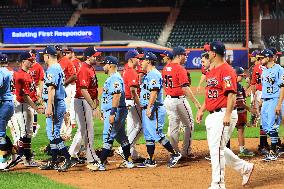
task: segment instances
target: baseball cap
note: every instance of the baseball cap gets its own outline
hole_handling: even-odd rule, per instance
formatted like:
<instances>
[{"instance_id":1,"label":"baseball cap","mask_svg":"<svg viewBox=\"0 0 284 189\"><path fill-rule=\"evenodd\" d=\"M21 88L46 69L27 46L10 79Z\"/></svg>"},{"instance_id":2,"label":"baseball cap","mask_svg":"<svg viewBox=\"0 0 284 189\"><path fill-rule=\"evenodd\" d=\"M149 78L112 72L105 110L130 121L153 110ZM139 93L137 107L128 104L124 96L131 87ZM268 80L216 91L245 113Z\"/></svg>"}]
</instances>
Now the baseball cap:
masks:
<instances>
[{"instance_id":1,"label":"baseball cap","mask_svg":"<svg viewBox=\"0 0 284 189\"><path fill-rule=\"evenodd\" d=\"M56 52L57 51L62 51L62 46L60 45L55 45Z\"/></svg>"},{"instance_id":2,"label":"baseball cap","mask_svg":"<svg viewBox=\"0 0 284 189\"><path fill-rule=\"evenodd\" d=\"M31 61L35 59L35 58L32 53L28 52L24 52L22 53L21 53L20 57L20 61L26 60L30 60Z\"/></svg>"},{"instance_id":3,"label":"baseball cap","mask_svg":"<svg viewBox=\"0 0 284 189\"><path fill-rule=\"evenodd\" d=\"M33 54L36 54L38 52L34 49L31 49L29 52Z\"/></svg>"},{"instance_id":4,"label":"baseball cap","mask_svg":"<svg viewBox=\"0 0 284 189\"><path fill-rule=\"evenodd\" d=\"M63 52L74 52L74 49L72 47L68 47L64 49L63 48Z\"/></svg>"},{"instance_id":5,"label":"baseball cap","mask_svg":"<svg viewBox=\"0 0 284 189\"><path fill-rule=\"evenodd\" d=\"M174 47L173 50L173 56L182 55L187 55L186 49L184 47L180 46L176 47Z\"/></svg>"},{"instance_id":6,"label":"baseball cap","mask_svg":"<svg viewBox=\"0 0 284 189\"><path fill-rule=\"evenodd\" d=\"M0 63L4 64L7 63L8 63L8 58L6 54L4 54L0 53Z\"/></svg>"},{"instance_id":7,"label":"baseball cap","mask_svg":"<svg viewBox=\"0 0 284 189\"><path fill-rule=\"evenodd\" d=\"M170 58L171 59L173 59L173 52L168 50L165 50L164 52L160 54L160 56L165 57L166 56Z\"/></svg>"},{"instance_id":8,"label":"baseball cap","mask_svg":"<svg viewBox=\"0 0 284 189\"><path fill-rule=\"evenodd\" d=\"M269 50L271 50L274 55L282 55L282 52L278 52L276 48L274 47L270 47Z\"/></svg>"},{"instance_id":9,"label":"baseball cap","mask_svg":"<svg viewBox=\"0 0 284 189\"><path fill-rule=\"evenodd\" d=\"M106 56L104 60L103 59L103 64L113 64L118 65L119 62L117 58L113 56Z\"/></svg>"},{"instance_id":10,"label":"baseball cap","mask_svg":"<svg viewBox=\"0 0 284 189\"><path fill-rule=\"evenodd\" d=\"M57 55L57 52L54 46L48 46L44 49L43 54L47 54L55 56Z\"/></svg>"},{"instance_id":11,"label":"baseball cap","mask_svg":"<svg viewBox=\"0 0 284 189\"><path fill-rule=\"evenodd\" d=\"M237 67L233 68L235 69L237 75L240 76L244 76L245 75L244 70L242 67Z\"/></svg>"},{"instance_id":12,"label":"baseball cap","mask_svg":"<svg viewBox=\"0 0 284 189\"><path fill-rule=\"evenodd\" d=\"M210 45L210 51L213 51L218 54L224 56L225 54L226 49L225 46L222 42L218 41L213 41Z\"/></svg>"},{"instance_id":13,"label":"baseball cap","mask_svg":"<svg viewBox=\"0 0 284 189\"><path fill-rule=\"evenodd\" d=\"M138 52L137 50L131 50L127 51L127 53L125 55L125 61L127 61L132 58L138 58L139 53Z\"/></svg>"},{"instance_id":14,"label":"baseball cap","mask_svg":"<svg viewBox=\"0 0 284 189\"><path fill-rule=\"evenodd\" d=\"M157 56L151 52L146 52L143 57L143 59L147 60L156 61L157 61Z\"/></svg>"},{"instance_id":15,"label":"baseball cap","mask_svg":"<svg viewBox=\"0 0 284 189\"><path fill-rule=\"evenodd\" d=\"M95 48L96 47L87 47L84 51L84 56L87 57L93 56L94 57L101 55L102 52L98 52Z\"/></svg>"},{"instance_id":16,"label":"baseball cap","mask_svg":"<svg viewBox=\"0 0 284 189\"><path fill-rule=\"evenodd\" d=\"M262 56L265 57L273 57L273 55L274 55L272 51L268 49L264 49L261 53Z\"/></svg>"},{"instance_id":17,"label":"baseball cap","mask_svg":"<svg viewBox=\"0 0 284 189\"><path fill-rule=\"evenodd\" d=\"M255 50L250 54L248 55L251 57L257 57L261 52L259 50Z\"/></svg>"}]
</instances>

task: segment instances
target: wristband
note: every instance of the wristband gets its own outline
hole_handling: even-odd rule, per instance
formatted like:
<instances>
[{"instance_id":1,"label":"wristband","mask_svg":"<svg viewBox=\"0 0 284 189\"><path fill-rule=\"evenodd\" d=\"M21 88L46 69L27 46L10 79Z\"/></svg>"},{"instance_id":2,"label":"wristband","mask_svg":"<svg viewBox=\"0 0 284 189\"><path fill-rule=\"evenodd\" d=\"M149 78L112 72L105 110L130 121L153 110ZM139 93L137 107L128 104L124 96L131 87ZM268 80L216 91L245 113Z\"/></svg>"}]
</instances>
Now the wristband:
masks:
<instances>
[{"instance_id":1,"label":"wristband","mask_svg":"<svg viewBox=\"0 0 284 189\"><path fill-rule=\"evenodd\" d=\"M115 115L115 114L117 111L117 107L112 107L110 114L111 115Z\"/></svg>"}]
</instances>

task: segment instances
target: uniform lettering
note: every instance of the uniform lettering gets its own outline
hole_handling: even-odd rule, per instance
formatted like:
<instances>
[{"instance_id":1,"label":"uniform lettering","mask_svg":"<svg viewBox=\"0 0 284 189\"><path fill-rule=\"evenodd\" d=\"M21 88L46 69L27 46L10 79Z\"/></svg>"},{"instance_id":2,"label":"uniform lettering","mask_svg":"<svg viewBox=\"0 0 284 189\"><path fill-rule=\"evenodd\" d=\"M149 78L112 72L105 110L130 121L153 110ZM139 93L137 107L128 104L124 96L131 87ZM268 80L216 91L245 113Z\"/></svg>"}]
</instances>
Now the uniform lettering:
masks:
<instances>
[{"instance_id":1,"label":"uniform lettering","mask_svg":"<svg viewBox=\"0 0 284 189\"><path fill-rule=\"evenodd\" d=\"M170 87L168 88L173 88L173 85L172 76L168 75L165 75L164 81L166 89L167 88Z\"/></svg>"}]
</instances>

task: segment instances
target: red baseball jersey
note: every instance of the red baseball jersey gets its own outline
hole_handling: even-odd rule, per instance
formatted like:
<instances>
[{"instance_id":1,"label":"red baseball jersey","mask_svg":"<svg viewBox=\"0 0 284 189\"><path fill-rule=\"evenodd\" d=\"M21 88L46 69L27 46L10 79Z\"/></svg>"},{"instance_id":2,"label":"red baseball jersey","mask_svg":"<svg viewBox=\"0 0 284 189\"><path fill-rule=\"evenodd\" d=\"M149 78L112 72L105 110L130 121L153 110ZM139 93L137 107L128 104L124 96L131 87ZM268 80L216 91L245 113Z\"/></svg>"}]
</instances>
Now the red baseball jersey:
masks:
<instances>
[{"instance_id":1,"label":"red baseball jersey","mask_svg":"<svg viewBox=\"0 0 284 189\"><path fill-rule=\"evenodd\" d=\"M38 63L34 63L30 69L29 70L30 75L32 76L36 86L38 86L39 81L43 81L44 79L44 70L42 66Z\"/></svg>"},{"instance_id":2,"label":"red baseball jersey","mask_svg":"<svg viewBox=\"0 0 284 189\"><path fill-rule=\"evenodd\" d=\"M182 89L182 87L186 86L190 86L190 85L186 69L179 64L177 63L169 63L163 68L162 75L163 79L163 83L166 95L175 96L180 96L184 95L184 93Z\"/></svg>"},{"instance_id":3,"label":"red baseball jersey","mask_svg":"<svg viewBox=\"0 0 284 189\"><path fill-rule=\"evenodd\" d=\"M84 64L83 62L81 68L79 71L77 75L76 86L76 93L75 98L82 98L83 96L81 92L81 87L85 87L87 88L90 95L93 100L98 98L98 84L96 75L95 70L95 68L88 64L84 62Z\"/></svg>"},{"instance_id":4,"label":"red baseball jersey","mask_svg":"<svg viewBox=\"0 0 284 189\"><path fill-rule=\"evenodd\" d=\"M76 58L72 60L73 63L75 67L76 73L78 73L82 65L82 62L78 59Z\"/></svg>"},{"instance_id":5,"label":"red baseball jersey","mask_svg":"<svg viewBox=\"0 0 284 189\"><path fill-rule=\"evenodd\" d=\"M29 96L34 102L37 101L36 92L36 86L32 76L27 72L21 69L19 71L14 73L14 77L15 91L17 101L21 103L24 103L24 95L28 94Z\"/></svg>"},{"instance_id":6,"label":"red baseball jersey","mask_svg":"<svg viewBox=\"0 0 284 189\"><path fill-rule=\"evenodd\" d=\"M251 85L256 85L256 90L262 91L261 76L262 72L265 67L260 64L258 64L254 66L252 74Z\"/></svg>"},{"instance_id":7,"label":"red baseball jersey","mask_svg":"<svg viewBox=\"0 0 284 189\"><path fill-rule=\"evenodd\" d=\"M137 71L132 67L129 67L127 63L124 68L124 70L122 74L123 80L124 80L125 88L125 98L128 99L132 99L131 90L130 92L130 87L134 87L138 88L139 83L138 82L139 80Z\"/></svg>"},{"instance_id":8,"label":"red baseball jersey","mask_svg":"<svg viewBox=\"0 0 284 189\"><path fill-rule=\"evenodd\" d=\"M60 64L65 75L65 78L66 80L70 78L71 76L76 75L75 67L72 61L68 58L64 56L65 57L63 57L59 60L59 64Z\"/></svg>"},{"instance_id":9,"label":"red baseball jersey","mask_svg":"<svg viewBox=\"0 0 284 189\"><path fill-rule=\"evenodd\" d=\"M232 92L236 93L237 91L237 76L235 71L228 63L224 63L216 68L211 69L207 74L206 77L207 84L206 89L205 103L207 111L213 111L220 108L226 108L227 106L227 96L228 92Z\"/></svg>"}]
</instances>

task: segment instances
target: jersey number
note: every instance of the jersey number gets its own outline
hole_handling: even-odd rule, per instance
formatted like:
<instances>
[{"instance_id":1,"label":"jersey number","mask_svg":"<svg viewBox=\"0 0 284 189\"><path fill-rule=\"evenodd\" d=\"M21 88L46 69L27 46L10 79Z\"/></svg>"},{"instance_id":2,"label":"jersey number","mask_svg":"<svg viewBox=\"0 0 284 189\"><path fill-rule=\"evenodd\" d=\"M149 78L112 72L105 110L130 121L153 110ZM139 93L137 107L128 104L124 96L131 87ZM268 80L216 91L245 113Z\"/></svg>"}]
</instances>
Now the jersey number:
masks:
<instances>
[{"instance_id":1,"label":"jersey number","mask_svg":"<svg viewBox=\"0 0 284 189\"><path fill-rule=\"evenodd\" d=\"M168 75L165 75L164 81L165 85L166 88L171 87L169 88L173 88L173 85L172 76Z\"/></svg>"},{"instance_id":2,"label":"jersey number","mask_svg":"<svg viewBox=\"0 0 284 189\"><path fill-rule=\"evenodd\" d=\"M10 90L13 92L15 90L14 81L12 79L10 82Z\"/></svg>"},{"instance_id":3,"label":"jersey number","mask_svg":"<svg viewBox=\"0 0 284 189\"><path fill-rule=\"evenodd\" d=\"M109 103L108 102L108 101L107 97L103 97L102 99L102 103L105 104Z\"/></svg>"},{"instance_id":4,"label":"jersey number","mask_svg":"<svg viewBox=\"0 0 284 189\"><path fill-rule=\"evenodd\" d=\"M143 93L143 99L145 100L149 100L150 96L150 94L149 93L145 93L144 95Z\"/></svg>"},{"instance_id":5,"label":"jersey number","mask_svg":"<svg viewBox=\"0 0 284 189\"><path fill-rule=\"evenodd\" d=\"M273 87L267 87L267 93L271 93L269 94L273 93Z\"/></svg>"},{"instance_id":6,"label":"jersey number","mask_svg":"<svg viewBox=\"0 0 284 189\"><path fill-rule=\"evenodd\" d=\"M208 93L208 98L214 98L214 99L218 98L218 91L216 90L209 90Z\"/></svg>"}]
</instances>

